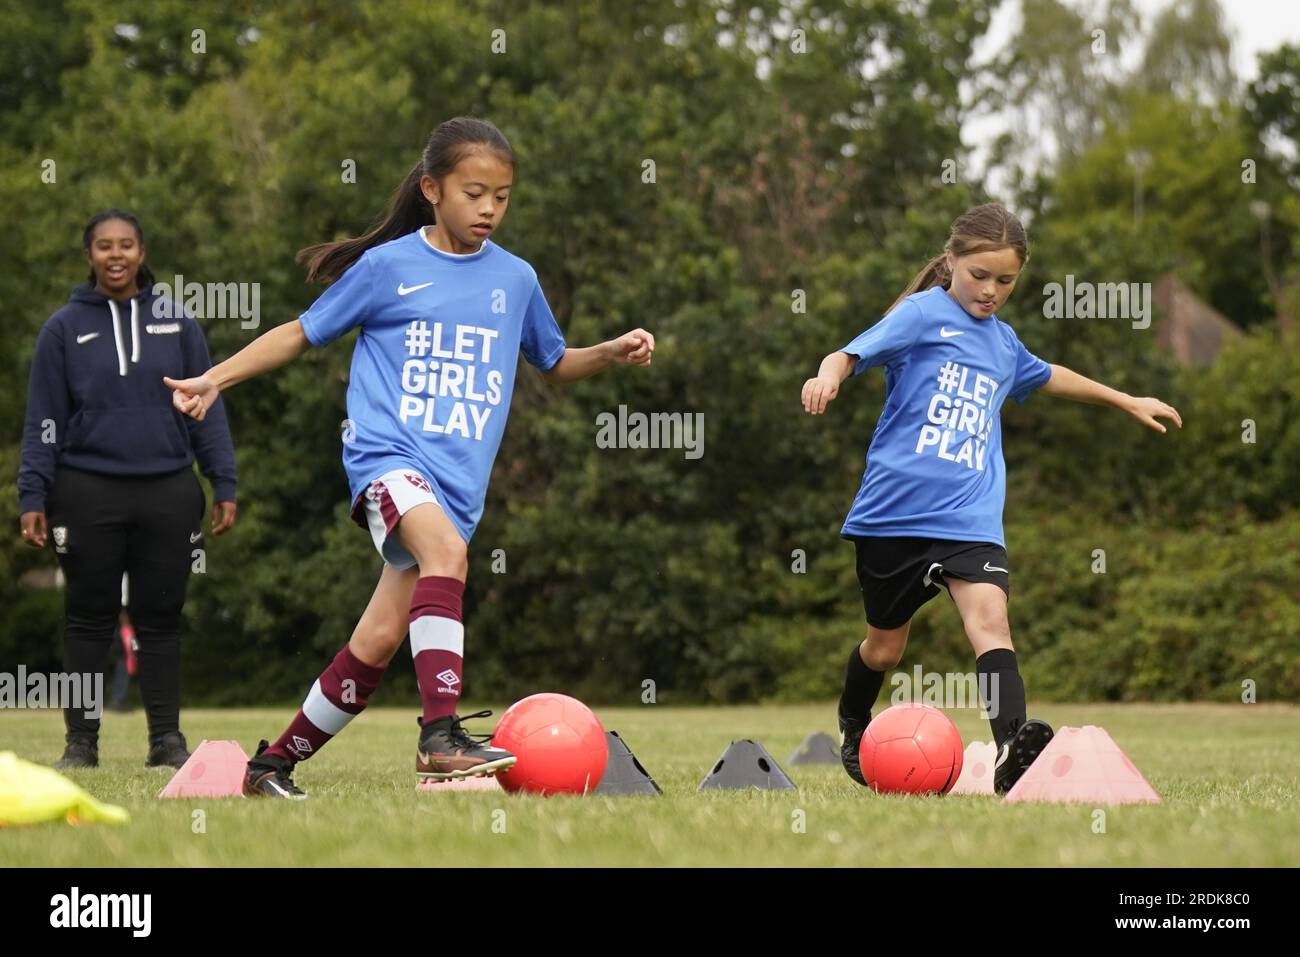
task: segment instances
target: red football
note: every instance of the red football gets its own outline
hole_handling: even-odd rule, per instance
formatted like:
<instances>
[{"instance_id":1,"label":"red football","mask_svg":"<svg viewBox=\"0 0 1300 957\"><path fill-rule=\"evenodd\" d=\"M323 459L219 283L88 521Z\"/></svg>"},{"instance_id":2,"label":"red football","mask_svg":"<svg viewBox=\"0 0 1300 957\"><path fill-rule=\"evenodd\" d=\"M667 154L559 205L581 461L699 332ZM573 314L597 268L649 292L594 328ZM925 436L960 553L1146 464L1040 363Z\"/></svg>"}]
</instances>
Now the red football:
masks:
<instances>
[{"instance_id":1,"label":"red football","mask_svg":"<svg viewBox=\"0 0 1300 957\"><path fill-rule=\"evenodd\" d=\"M597 789L604 772L608 755L605 731L600 721L586 705L574 698L558 693L539 693L518 701L504 712L495 730L492 743L515 754L519 760L513 767L496 775L504 790L544 794L585 794Z\"/></svg>"},{"instance_id":2,"label":"red football","mask_svg":"<svg viewBox=\"0 0 1300 957\"><path fill-rule=\"evenodd\" d=\"M891 707L872 719L862 737L859 758L862 774L868 785L879 792L923 794L930 793L945 794L953 787L961 773L964 752L961 737L951 720L941 711L923 704L900 704Z\"/></svg>"}]
</instances>

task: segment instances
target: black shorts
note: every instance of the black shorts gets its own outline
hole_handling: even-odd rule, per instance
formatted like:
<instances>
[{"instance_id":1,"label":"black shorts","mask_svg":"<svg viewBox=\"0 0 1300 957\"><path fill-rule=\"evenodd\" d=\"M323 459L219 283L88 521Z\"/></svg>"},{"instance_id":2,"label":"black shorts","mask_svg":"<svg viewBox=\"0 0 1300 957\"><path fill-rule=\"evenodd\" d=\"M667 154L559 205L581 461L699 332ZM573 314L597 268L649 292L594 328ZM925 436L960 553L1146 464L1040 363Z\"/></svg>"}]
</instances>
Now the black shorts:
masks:
<instances>
[{"instance_id":1,"label":"black shorts","mask_svg":"<svg viewBox=\"0 0 1300 957\"><path fill-rule=\"evenodd\" d=\"M856 548L857 571L869 624L880 629L898 628L910 620L917 610L947 586L946 577L997 584L1009 596L1009 565L1005 549L996 543L943 540L914 537L869 537L851 536Z\"/></svg>"}]
</instances>

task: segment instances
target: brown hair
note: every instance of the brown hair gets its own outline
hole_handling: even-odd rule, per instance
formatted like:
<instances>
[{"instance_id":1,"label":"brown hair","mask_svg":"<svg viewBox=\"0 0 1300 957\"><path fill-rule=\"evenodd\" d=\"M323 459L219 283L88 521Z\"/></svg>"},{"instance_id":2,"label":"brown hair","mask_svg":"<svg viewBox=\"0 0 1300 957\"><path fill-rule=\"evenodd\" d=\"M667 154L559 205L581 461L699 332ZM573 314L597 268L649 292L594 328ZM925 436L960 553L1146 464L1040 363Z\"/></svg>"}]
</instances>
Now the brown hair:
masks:
<instances>
[{"instance_id":1,"label":"brown hair","mask_svg":"<svg viewBox=\"0 0 1300 957\"><path fill-rule=\"evenodd\" d=\"M931 259L890 307L890 312L908 295L936 286L948 288L952 278L946 262L946 253L951 252L954 257L999 250L1010 247L1016 251L1022 268L1028 258L1028 247L1025 229L1018 219L1000 204L990 203L973 207L965 212L952 223L943 253Z\"/></svg>"},{"instance_id":2,"label":"brown hair","mask_svg":"<svg viewBox=\"0 0 1300 957\"><path fill-rule=\"evenodd\" d=\"M419 187L423 174L439 181L452 171L466 156L479 149L494 152L516 170L515 154L504 136L491 122L469 117L456 117L440 124L432 132L421 157L392 194L382 221L362 236L343 240L313 244L299 251L296 258L297 263L308 262L308 282L320 281L331 282L338 278L369 249L436 222L434 209Z\"/></svg>"}]
</instances>

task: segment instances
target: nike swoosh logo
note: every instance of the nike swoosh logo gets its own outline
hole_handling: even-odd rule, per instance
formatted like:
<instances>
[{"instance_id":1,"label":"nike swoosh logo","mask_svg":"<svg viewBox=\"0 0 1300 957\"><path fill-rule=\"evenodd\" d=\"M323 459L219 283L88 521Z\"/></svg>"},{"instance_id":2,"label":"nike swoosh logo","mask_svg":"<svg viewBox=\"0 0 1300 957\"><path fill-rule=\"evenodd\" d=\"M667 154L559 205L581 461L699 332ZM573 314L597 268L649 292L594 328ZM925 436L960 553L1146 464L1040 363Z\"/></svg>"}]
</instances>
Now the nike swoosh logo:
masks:
<instances>
[{"instance_id":1,"label":"nike swoosh logo","mask_svg":"<svg viewBox=\"0 0 1300 957\"><path fill-rule=\"evenodd\" d=\"M1010 574L1007 569L998 567L991 566L987 561L984 566L984 570L989 571L997 571L1006 573Z\"/></svg>"},{"instance_id":2,"label":"nike swoosh logo","mask_svg":"<svg viewBox=\"0 0 1300 957\"><path fill-rule=\"evenodd\" d=\"M940 333L941 337L946 338L954 337L963 334L963 331L959 330L951 330L941 327Z\"/></svg>"},{"instance_id":3,"label":"nike swoosh logo","mask_svg":"<svg viewBox=\"0 0 1300 957\"><path fill-rule=\"evenodd\" d=\"M190 533L190 543L196 543L202 536L202 532Z\"/></svg>"},{"instance_id":4,"label":"nike swoosh logo","mask_svg":"<svg viewBox=\"0 0 1300 957\"><path fill-rule=\"evenodd\" d=\"M93 332L91 333L77 336L76 340L78 344L82 344L95 338L101 334L98 332Z\"/></svg>"},{"instance_id":5,"label":"nike swoosh logo","mask_svg":"<svg viewBox=\"0 0 1300 957\"><path fill-rule=\"evenodd\" d=\"M404 283L399 285L397 292L399 296L404 296L435 284L432 281L417 285L408 287Z\"/></svg>"}]
</instances>

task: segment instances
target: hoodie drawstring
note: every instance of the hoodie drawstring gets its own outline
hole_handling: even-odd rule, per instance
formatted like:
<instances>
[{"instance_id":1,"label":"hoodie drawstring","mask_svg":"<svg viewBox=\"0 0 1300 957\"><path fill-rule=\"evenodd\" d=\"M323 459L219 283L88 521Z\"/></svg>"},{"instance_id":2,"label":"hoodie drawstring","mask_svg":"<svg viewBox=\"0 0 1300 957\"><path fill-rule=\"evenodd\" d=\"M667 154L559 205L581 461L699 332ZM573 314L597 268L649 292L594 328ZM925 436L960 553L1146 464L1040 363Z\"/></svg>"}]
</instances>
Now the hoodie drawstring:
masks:
<instances>
[{"instance_id":1,"label":"hoodie drawstring","mask_svg":"<svg viewBox=\"0 0 1300 957\"><path fill-rule=\"evenodd\" d=\"M119 376L127 376L127 363L120 323L120 316L116 301L108 299L113 322L115 344L119 362ZM137 299L131 298L131 335L132 339L131 362L139 363L138 312Z\"/></svg>"},{"instance_id":2,"label":"hoodie drawstring","mask_svg":"<svg viewBox=\"0 0 1300 957\"><path fill-rule=\"evenodd\" d=\"M138 364L139 358L138 314L138 301L134 296L131 300L131 318L132 348L131 361Z\"/></svg>"},{"instance_id":3,"label":"hoodie drawstring","mask_svg":"<svg viewBox=\"0 0 1300 957\"><path fill-rule=\"evenodd\" d=\"M109 299L110 310L112 315L115 344L119 362L119 376L126 376L126 360L123 345L120 324L120 319L116 301Z\"/></svg>"}]
</instances>

